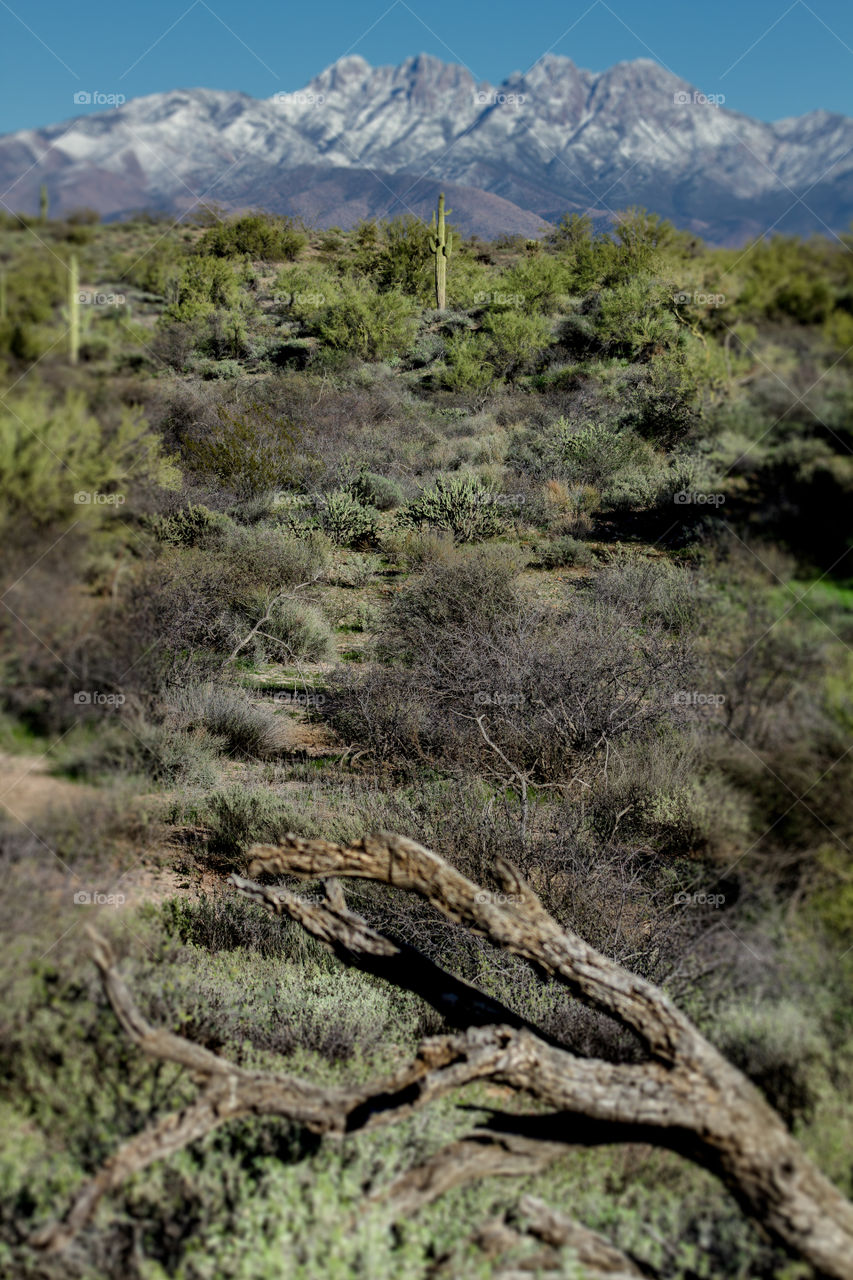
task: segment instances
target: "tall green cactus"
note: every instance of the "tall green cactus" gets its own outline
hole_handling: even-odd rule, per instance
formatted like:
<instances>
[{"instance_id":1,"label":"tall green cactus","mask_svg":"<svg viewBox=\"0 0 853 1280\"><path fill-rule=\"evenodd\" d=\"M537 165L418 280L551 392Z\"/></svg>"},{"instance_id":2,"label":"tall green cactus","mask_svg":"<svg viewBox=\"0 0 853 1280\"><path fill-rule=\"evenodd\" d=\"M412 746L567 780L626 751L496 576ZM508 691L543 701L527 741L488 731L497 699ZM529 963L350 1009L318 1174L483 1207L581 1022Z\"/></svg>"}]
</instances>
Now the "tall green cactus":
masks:
<instances>
[{"instance_id":1,"label":"tall green cactus","mask_svg":"<svg viewBox=\"0 0 853 1280\"><path fill-rule=\"evenodd\" d=\"M46 184L42 184L40 190L40 220L43 224L47 222L48 216L48 193Z\"/></svg>"},{"instance_id":2,"label":"tall green cactus","mask_svg":"<svg viewBox=\"0 0 853 1280\"><path fill-rule=\"evenodd\" d=\"M452 250L452 233L446 233L445 224L445 216L450 214L450 210L445 211L445 195L441 193L438 199L438 210L437 223L435 211L432 216L430 246L435 259L435 288L437 309L441 311L446 308L446 278L447 262Z\"/></svg>"},{"instance_id":3,"label":"tall green cactus","mask_svg":"<svg viewBox=\"0 0 853 1280\"><path fill-rule=\"evenodd\" d=\"M69 327L69 362L73 365L78 364L80 340L80 309L79 286L79 266L76 254L71 254L69 264L69 286L68 305Z\"/></svg>"},{"instance_id":4,"label":"tall green cactus","mask_svg":"<svg viewBox=\"0 0 853 1280\"><path fill-rule=\"evenodd\" d=\"M7 290L7 273L5 265L0 268L0 322L5 322L8 315Z\"/></svg>"}]
</instances>

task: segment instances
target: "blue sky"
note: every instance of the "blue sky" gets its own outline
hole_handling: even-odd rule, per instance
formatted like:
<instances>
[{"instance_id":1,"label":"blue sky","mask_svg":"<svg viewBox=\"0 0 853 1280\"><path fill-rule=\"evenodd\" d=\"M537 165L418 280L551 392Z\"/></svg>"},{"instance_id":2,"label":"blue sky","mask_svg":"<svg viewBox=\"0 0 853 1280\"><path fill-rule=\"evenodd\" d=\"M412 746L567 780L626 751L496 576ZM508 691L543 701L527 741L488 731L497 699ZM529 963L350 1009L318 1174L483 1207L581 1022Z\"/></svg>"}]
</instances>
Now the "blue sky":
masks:
<instances>
[{"instance_id":1,"label":"blue sky","mask_svg":"<svg viewBox=\"0 0 853 1280\"><path fill-rule=\"evenodd\" d=\"M397 62L421 50L468 66L477 78L498 82L514 70L524 70L547 50L568 56L580 65L599 71L621 60L651 56L707 93L723 93L726 106L769 121L821 107L853 116L853 3L849 0L723 0L703 5L684 0L581 0L580 4L539 0L521 6L517 0L329 0L251 0L152 0L125 9L118 0L27 0L0 0L0 132L53 123L95 108L75 104L74 93L135 96L181 87L235 88L259 97L298 88L341 55L356 51L373 64Z\"/></svg>"}]
</instances>

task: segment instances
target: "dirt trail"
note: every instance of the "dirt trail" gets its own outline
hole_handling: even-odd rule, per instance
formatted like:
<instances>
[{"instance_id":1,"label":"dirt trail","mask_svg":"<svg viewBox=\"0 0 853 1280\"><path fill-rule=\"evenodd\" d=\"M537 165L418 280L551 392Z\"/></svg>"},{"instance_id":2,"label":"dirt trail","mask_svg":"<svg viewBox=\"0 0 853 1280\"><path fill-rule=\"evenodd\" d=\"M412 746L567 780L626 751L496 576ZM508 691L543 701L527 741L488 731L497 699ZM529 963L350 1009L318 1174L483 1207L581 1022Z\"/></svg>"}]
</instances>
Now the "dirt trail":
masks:
<instances>
[{"instance_id":1,"label":"dirt trail","mask_svg":"<svg viewBox=\"0 0 853 1280\"><path fill-rule=\"evenodd\" d=\"M46 813L67 810L91 802L100 794L97 787L52 776L49 772L49 761L45 756L17 755L0 752L0 817L6 816L23 825L39 827L39 821ZM199 887L188 885L186 876L168 867L153 868L143 863L122 874L109 873L105 879L109 892L121 894L121 905L136 905L143 901L159 902L167 897L179 894L190 896L199 891ZM53 868L48 858L45 865L56 872L58 886L67 887L60 865ZM204 885L210 891L212 882Z\"/></svg>"},{"instance_id":2,"label":"dirt trail","mask_svg":"<svg viewBox=\"0 0 853 1280\"><path fill-rule=\"evenodd\" d=\"M87 806L106 794L103 788L54 776L49 773L51 762L45 755L16 754L0 751L0 820L10 819L31 831L40 832L45 815ZM175 843L176 829L161 825L158 832L140 857L138 849L128 848L125 863L127 872L115 869L103 877L105 885L96 884L93 889L120 895L119 906L132 907L144 902L159 903L171 896L195 897L221 887L222 878L210 872L195 872L191 875L180 869L180 845ZM298 713L287 717L288 752L291 758L314 758L333 753L341 754L340 743L325 726L308 722ZM240 779L252 772L252 764L224 760L221 772L222 781ZM46 853L45 866L50 882L55 871L56 888L64 893L68 889L60 862L55 865ZM89 881L99 877L86 873L85 884L75 882L74 889L90 889ZM289 786L297 791L307 784L295 779Z\"/></svg>"},{"instance_id":3,"label":"dirt trail","mask_svg":"<svg viewBox=\"0 0 853 1280\"><path fill-rule=\"evenodd\" d=\"M44 756L16 755L0 752L0 808L19 821L27 823L51 809L67 808L91 798L97 790L90 786L51 776L48 771L50 761Z\"/></svg>"}]
</instances>

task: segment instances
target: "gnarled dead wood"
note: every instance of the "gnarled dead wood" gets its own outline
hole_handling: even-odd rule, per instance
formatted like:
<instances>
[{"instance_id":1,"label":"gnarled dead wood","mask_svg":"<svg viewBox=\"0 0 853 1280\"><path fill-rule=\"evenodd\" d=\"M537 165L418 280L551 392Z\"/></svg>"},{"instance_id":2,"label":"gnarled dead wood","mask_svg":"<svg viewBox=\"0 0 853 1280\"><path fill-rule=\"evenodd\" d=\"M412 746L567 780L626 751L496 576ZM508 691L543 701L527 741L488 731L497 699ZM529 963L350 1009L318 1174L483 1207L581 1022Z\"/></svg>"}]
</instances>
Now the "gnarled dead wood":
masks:
<instances>
[{"instance_id":1,"label":"gnarled dead wood","mask_svg":"<svg viewBox=\"0 0 853 1280\"><path fill-rule=\"evenodd\" d=\"M52 1252L63 1249L91 1218L103 1196L119 1188L127 1178L158 1160L168 1157L242 1112L239 1108L229 1109L227 1093L209 1087L195 1102L183 1110L168 1115L120 1147L105 1163L95 1176L83 1186L63 1218L44 1227L32 1235L29 1242L33 1247Z\"/></svg>"},{"instance_id":2,"label":"gnarled dead wood","mask_svg":"<svg viewBox=\"0 0 853 1280\"><path fill-rule=\"evenodd\" d=\"M398 835L378 833L346 846L289 835L277 846L253 846L249 875L264 873L313 877L356 877L387 883L420 894L447 915L556 976L579 998L628 1025L647 1045L649 1062L628 1066L574 1059L568 1051L546 1045L526 1030L516 1031L505 1048L503 1069L492 1078L533 1094L555 1108L610 1123L660 1130L663 1140L721 1177L747 1213L792 1253L805 1259L823 1275L848 1280L853 1274L853 1207L812 1163L756 1088L731 1065L655 985L635 976L558 925L511 866L499 860L495 866L506 893L490 895L419 843Z\"/></svg>"},{"instance_id":3,"label":"gnarled dead wood","mask_svg":"<svg viewBox=\"0 0 853 1280\"><path fill-rule=\"evenodd\" d=\"M418 995L436 1009L451 1026L466 1028L473 1026L501 1024L517 1027L533 1027L506 1006L452 975L407 944L392 941L368 926L362 918L348 908L336 881L326 881L326 901L317 905L281 888L265 886L233 874L227 879L242 895L262 905L275 914L289 916L336 955L343 963L362 970Z\"/></svg>"},{"instance_id":4,"label":"gnarled dead wood","mask_svg":"<svg viewBox=\"0 0 853 1280\"><path fill-rule=\"evenodd\" d=\"M525 1196L516 1210L485 1222L469 1236L469 1241L480 1249L487 1258L498 1264L493 1272L494 1280L529 1280L529 1276L558 1278L565 1276L564 1251L568 1247L576 1261L582 1265L585 1280L651 1280L656 1273L640 1266L603 1237L562 1214L556 1213L535 1197ZM540 1242L543 1247L509 1267L500 1265L500 1258L512 1249L517 1249L532 1238ZM450 1275L456 1259L451 1254L440 1262L434 1273Z\"/></svg>"},{"instance_id":5,"label":"gnarled dead wood","mask_svg":"<svg viewBox=\"0 0 853 1280\"><path fill-rule=\"evenodd\" d=\"M315 906L289 893L234 879L241 892L291 916L343 958L421 995L446 1012L449 1002L466 1031L423 1041L414 1059L389 1079L355 1087L324 1089L295 1077L245 1070L172 1033L151 1027L136 1009L105 943L95 938L95 955L109 999L127 1034L146 1054L183 1064L205 1088L195 1107L158 1123L123 1147L79 1195L63 1222L41 1232L35 1240L44 1247L60 1247L91 1213L99 1197L126 1176L237 1114L283 1115L315 1132L338 1136L394 1121L467 1084L485 1080L507 1086L551 1109L550 1116L492 1116L490 1146L474 1151L475 1136L465 1140L466 1167L471 1177L506 1168L511 1159L534 1160L531 1144L565 1142L650 1141L682 1153L722 1177L749 1215L789 1249L834 1280L849 1280L853 1270L853 1206L820 1174L752 1084L723 1058L656 986L630 973L557 924L510 865L497 864L505 894L490 895L415 841L382 833L347 846L289 836L278 846L254 846L249 874L264 872L321 878L353 876L384 882L419 893L446 914L554 975L584 1002L619 1019L640 1037L648 1049L648 1060L625 1065L576 1057L569 1048L548 1041L507 1010L414 953L405 952L348 911L338 888L330 886L326 903ZM454 1180L445 1153L397 1182L400 1204L412 1204Z\"/></svg>"},{"instance_id":6,"label":"gnarled dead wood","mask_svg":"<svg viewBox=\"0 0 853 1280\"><path fill-rule=\"evenodd\" d=\"M631 1258L617 1249L604 1237L545 1204L541 1199L528 1195L520 1200L517 1212L526 1220L526 1231L554 1248L571 1247L583 1265L605 1275L621 1274L639 1277L650 1274L648 1270L643 1269Z\"/></svg>"},{"instance_id":7,"label":"gnarled dead wood","mask_svg":"<svg viewBox=\"0 0 853 1280\"><path fill-rule=\"evenodd\" d=\"M536 1175L567 1150L564 1143L535 1140L520 1135L508 1134L499 1137L485 1132L475 1132L465 1138L450 1144L425 1161L402 1174L388 1185L374 1189L367 1198L366 1204L381 1206L394 1221L406 1218L455 1187L488 1177L523 1177Z\"/></svg>"},{"instance_id":8,"label":"gnarled dead wood","mask_svg":"<svg viewBox=\"0 0 853 1280\"><path fill-rule=\"evenodd\" d=\"M633 1028L647 1044L652 1056L670 1064L680 1056L683 1040L696 1034L688 1021L656 987L618 966L557 924L511 866L498 859L495 865L505 891L501 896L484 891L432 852L408 838L381 833L345 846L288 835L279 846L255 845L250 851L249 875L272 874L318 878L335 877L372 879L420 894L450 918L464 924L508 950L525 957L564 982L574 994Z\"/></svg>"},{"instance_id":9,"label":"gnarled dead wood","mask_svg":"<svg viewBox=\"0 0 853 1280\"><path fill-rule=\"evenodd\" d=\"M247 1115L276 1115L293 1121L316 1133L337 1136L391 1122L474 1080L488 1077L501 1061L504 1047L513 1033L511 1028L479 1027L457 1037L436 1037L423 1041L415 1058L390 1078L353 1088L324 1088L294 1076L247 1070L165 1029L153 1027L142 1015L115 967L115 959L107 941L90 928L94 954L110 1004L131 1041L148 1056L184 1066L204 1090L192 1105L161 1119L123 1145L80 1190L63 1219L46 1225L31 1236L30 1244L45 1251L61 1250L91 1217L103 1195L117 1188L127 1177L172 1154L230 1120Z\"/></svg>"}]
</instances>

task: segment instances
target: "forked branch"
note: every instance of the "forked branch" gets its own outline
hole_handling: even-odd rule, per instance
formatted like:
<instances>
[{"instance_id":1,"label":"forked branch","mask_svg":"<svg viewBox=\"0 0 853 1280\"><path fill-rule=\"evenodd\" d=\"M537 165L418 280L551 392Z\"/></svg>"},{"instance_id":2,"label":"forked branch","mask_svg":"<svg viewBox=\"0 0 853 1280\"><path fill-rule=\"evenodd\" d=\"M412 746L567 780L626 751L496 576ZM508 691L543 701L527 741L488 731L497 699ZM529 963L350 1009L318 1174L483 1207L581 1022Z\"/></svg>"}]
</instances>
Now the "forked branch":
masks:
<instances>
[{"instance_id":1,"label":"forked branch","mask_svg":"<svg viewBox=\"0 0 853 1280\"><path fill-rule=\"evenodd\" d=\"M505 894L485 892L423 846L402 836L378 834L346 846L288 835L280 845L252 848L249 874L367 878L418 893L447 915L562 981L573 995L631 1027L648 1049L647 1061L625 1065L578 1057L568 1047L549 1040L507 1008L449 974L412 949L390 941L347 908L338 884L329 883L325 902L313 904L286 890L231 877L237 890L277 913L286 913L343 960L423 997L461 1032L425 1040L412 1060L392 1077L349 1088L323 1088L295 1077L244 1069L168 1031L150 1027L135 1006L106 943L95 936L95 955L110 1002L127 1033L144 1053L184 1065L203 1087L198 1102L131 1139L79 1194L63 1221L43 1230L33 1241L45 1248L61 1248L90 1216L100 1197L126 1177L234 1117L246 1114L285 1116L317 1133L338 1136L393 1122L466 1085L486 1081L506 1087L540 1104L537 1115L493 1114L488 1125L370 1197L403 1215L457 1183L492 1174L516 1175L543 1167L568 1144L642 1140L673 1149L722 1177L751 1218L825 1277L849 1280L853 1255L853 1208L817 1169L751 1083L727 1062L658 988L624 969L561 926L544 910L532 890L506 862L496 866ZM580 1238L556 1215L551 1230L577 1248ZM610 1261L628 1276L634 1263L614 1251Z\"/></svg>"}]
</instances>

